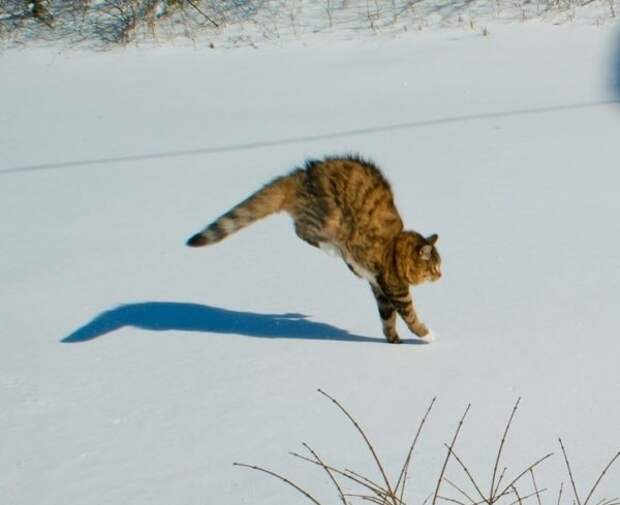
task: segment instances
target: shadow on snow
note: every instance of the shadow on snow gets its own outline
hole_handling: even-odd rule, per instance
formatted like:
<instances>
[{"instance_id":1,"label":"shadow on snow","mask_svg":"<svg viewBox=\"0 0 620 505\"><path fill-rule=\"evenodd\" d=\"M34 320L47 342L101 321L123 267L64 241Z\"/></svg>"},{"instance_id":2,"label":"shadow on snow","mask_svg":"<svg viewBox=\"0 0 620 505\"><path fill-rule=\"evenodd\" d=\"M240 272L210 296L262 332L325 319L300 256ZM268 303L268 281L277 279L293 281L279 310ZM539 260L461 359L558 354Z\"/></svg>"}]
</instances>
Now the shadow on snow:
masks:
<instances>
[{"instance_id":1,"label":"shadow on snow","mask_svg":"<svg viewBox=\"0 0 620 505\"><path fill-rule=\"evenodd\" d=\"M340 138L344 138L402 130L422 128L448 124L509 117L545 114L571 110L587 109L607 106L620 103L620 61L616 65L612 84L616 96L610 99L586 102L579 102L531 108L438 118L427 120L420 120L354 129L328 132L311 135L267 140L260 140L244 143L165 152L157 152L114 157L85 159L72 161L45 163L34 165L29 165L0 169L0 175L23 172L66 168L79 166L112 164L129 162L213 154L217 153L234 152L270 147L305 143Z\"/></svg>"},{"instance_id":2,"label":"shadow on snow","mask_svg":"<svg viewBox=\"0 0 620 505\"><path fill-rule=\"evenodd\" d=\"M166 331L170 330L236 334L260 338L275 338L385 343L385 339L356 335L331 325L307 320L307 316L295 313L277 314L264 314L236 311L192 303L168 302L144 302L124 305L104 312L63 339L63 343L75 343L89 341L127 326L154 331ZM408 343L420 343L414 341Z\"/></svg>"}]
</instances>

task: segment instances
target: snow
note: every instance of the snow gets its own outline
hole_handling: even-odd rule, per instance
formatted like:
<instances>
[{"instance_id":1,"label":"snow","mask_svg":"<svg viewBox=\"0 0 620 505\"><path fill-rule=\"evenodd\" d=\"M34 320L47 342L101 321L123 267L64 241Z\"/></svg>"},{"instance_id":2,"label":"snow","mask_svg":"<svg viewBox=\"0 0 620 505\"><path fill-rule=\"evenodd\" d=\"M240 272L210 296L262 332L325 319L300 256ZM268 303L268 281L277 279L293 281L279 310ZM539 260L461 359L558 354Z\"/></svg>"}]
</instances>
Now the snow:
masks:
<instances>
[{"instance_id":1,"label":"snow","mask_svg":"<svg viewBox=\"0 0 620 505\"><path fill-rule=\"evenodd\" d=\"M337 502L329 481L316 469L287 455L304 440L332 463L370 474L373 466L356 432L338 410L315 391L319 387L340 400L367 430L390 473L397 472L419 419L434 395L438 397L412 467L410 502L419 503L434 489L447 442L468 402L474 404L456 448L474 473L489 478L504 424L517 397L523 397L505 451L512 472L550 451L557 453L536 475L552 503L561 479L569 493L556 438L562 436L583 493L619 446L620 380L618 369L620 207L618 161L618 32L611 26L525 24L491 27L488 38L463 30L438 31L328 43L214 51L170 46L94 53L44 48L0 53L3 78L0 82L0 279L0 502L9 504L306 503L305 498L269 477L231 465L234 460L263 465L287 475L326 503ZM287 216L271 217L208 249L186 248L187 237L265 183L313 156L355 151L375 159L392 183L406 225L424 234L439 233L443 279L413 291L421 317L440 335L429 345L420 345L399 321L403 345L387 345L369 287L339 262L297 240ZM616 496L620 469L614 468L600 486L601 496Z\"/></svg>"}]
</instances>

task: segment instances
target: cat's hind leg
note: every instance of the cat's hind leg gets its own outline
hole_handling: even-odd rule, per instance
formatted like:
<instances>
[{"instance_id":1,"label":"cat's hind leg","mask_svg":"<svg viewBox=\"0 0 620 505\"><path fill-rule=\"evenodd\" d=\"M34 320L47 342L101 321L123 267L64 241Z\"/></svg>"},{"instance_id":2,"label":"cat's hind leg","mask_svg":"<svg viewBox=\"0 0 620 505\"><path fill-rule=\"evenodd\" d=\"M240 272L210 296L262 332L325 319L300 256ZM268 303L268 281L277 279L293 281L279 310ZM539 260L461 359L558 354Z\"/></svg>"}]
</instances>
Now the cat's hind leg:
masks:
<instances>
[{"instance_id":1,"label":"cat's hind leg","mask_svg":"<svg viewBox=\"0 0 620 505\"><path fill-rule=\"evenodd\" d=\"M376 285L370 283L371 288L376 300L380 317L381 317L384 335L389 343L400 343L401 341L396 330L396 310L390 301Z\"/></svg>"},{"instance_id":2,"label":"cat's hind leg","mask_svg":"<svg viewBox=\"0 0 620 505\"><path fill-rule=\"evenodd\" d=\"M307 227L300 225L297 220L295 223L295 233L300 239L313 246L319 248L321 243L325 241L319 234L312 231Z\"/></svg>"}]
</instances>

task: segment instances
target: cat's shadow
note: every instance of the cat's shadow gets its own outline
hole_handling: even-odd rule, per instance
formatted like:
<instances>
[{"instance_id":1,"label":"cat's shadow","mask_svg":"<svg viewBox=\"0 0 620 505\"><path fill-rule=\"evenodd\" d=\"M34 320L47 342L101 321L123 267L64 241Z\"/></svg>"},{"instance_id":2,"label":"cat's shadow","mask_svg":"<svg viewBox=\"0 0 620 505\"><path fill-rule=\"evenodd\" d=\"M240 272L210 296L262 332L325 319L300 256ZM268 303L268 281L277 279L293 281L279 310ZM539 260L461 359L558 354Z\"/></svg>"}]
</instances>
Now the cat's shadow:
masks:
<instances>
[{"instance_id":1,"label":"cat's shadow","mask_svg":"<svg viewBox=\"0 0 620 505\"><path fill-rule=\"evenodd\" d=\"M275 314L266 314L237 311L193 303L169 302L143 302L123 305L104 312L61 340L65 343L85 342L107 334L126 326L155 331L165 331L169 330L234 334L260 338L275 338L359 342L386 343L385 339L352 334L345 330L328 324L308 320L307 316L295 313ZM407 343L421 343L409 339Z\"/></svg>"}]
</instances>

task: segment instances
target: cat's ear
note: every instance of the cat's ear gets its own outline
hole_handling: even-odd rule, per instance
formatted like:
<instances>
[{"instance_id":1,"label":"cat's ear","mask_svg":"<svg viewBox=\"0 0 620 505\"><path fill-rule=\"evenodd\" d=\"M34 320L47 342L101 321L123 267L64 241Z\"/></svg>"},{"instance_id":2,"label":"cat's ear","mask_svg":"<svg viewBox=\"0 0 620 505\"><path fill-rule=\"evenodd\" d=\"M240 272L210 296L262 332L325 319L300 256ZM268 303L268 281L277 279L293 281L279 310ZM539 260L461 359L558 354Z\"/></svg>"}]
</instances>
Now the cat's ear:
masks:
<instances>
[{"instance_id":1,"label":"cat's ear","mask_svg":"<svg viewBox=\"0 0 620 505\"><path fill-rule=\"evenodd\" d=\"M419 252L420 256L423 260L429 260L431 259L432 245L425 245L420 248Z\"/></svg>"},{"instance_id":2,"label":"cat's ear","mask_svg":"<svg viewBox=\"0 0 620 505\"><path fill-rule=\"evenodd\" d=\"M438 234L434 234L430 236L425 240L430 244L434 246L438 239Z\"/></svg>"}]
</instances>

